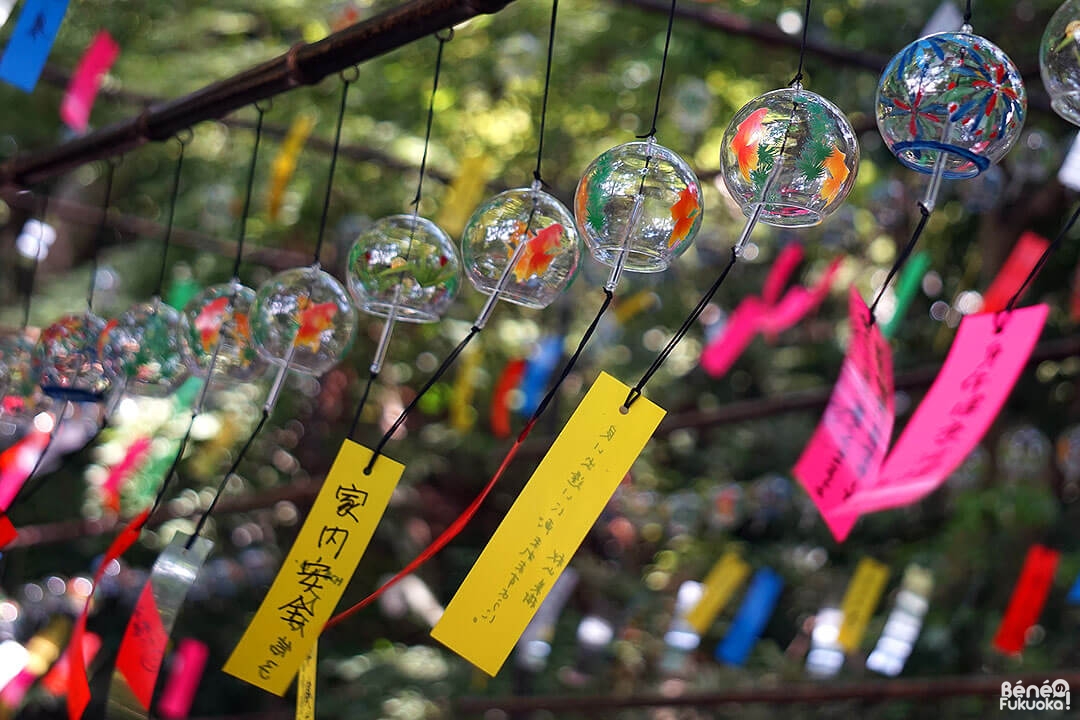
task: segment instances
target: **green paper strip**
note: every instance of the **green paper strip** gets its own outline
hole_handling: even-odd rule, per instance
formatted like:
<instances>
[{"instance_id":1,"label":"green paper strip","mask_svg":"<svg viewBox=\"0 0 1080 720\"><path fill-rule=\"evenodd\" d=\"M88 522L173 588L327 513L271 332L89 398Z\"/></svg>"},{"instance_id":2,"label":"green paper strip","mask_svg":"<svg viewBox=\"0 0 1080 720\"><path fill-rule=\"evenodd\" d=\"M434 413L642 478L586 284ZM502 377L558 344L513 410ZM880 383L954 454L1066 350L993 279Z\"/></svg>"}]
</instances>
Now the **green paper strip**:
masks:
<instances>
[{"instance_id":1,"label":"green paper strip","mask_svg":"<svg viewBox=\"0 0 1080 720\"><path fill-rule=\"evenodd\" d=\"M892 337L900 325L909 307L920 288L922 280L931 265L930 255L924 251L920 251L912 256L902 271L896 286L896 309L889 321L881 327L882 334L887 338Z\"/></svg>"}]
</instances>

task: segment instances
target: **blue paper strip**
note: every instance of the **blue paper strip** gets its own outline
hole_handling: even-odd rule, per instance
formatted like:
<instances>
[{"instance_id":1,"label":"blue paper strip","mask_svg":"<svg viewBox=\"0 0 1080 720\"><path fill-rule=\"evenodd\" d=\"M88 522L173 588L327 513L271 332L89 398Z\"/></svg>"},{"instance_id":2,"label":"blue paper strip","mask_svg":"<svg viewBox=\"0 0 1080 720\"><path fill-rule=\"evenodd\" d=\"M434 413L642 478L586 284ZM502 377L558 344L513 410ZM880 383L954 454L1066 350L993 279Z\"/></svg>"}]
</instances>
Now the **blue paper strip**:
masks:
<instances>
[{"instance_id":1,"label":"blue paper strip","mask_svg":"<svg viewBox=\"0 0 1080 720\"><path fill-rule=\"evenodd\" d=\"M715 656L718 661L737 666L742 666L769 621L783 587L783 579L771 569L764 568L755 572L743 601L732 623L732 627L716 649Z\"/></svg>"},{"instance_id":2,"label":"blue paper strip","mask_svg":"<svg viewBox=\"0 0 1080 720\"><path fill-rule=\"evenodd\" d=\"M33 91L50 52L68 7L69 0L27 0L20 14L7 47L0 61L0 79L5 81L28 93Z\"/></svg>"},{"instance_id":3,"label":"blue paper strip","mask_svg":"<svg viewBox=\"0 0 1080 720\"><path fill-rule=\"evenodd\" d=\"M1066 603L1073 605L1080 605L1080 576L1078 576L1066 598Z\"/></svg>"},{"instance_id":4,"label":"blue paper strip","mask_svg":"<svg viewBox=\"0 0 1080 720\"><path fill-rule=\"evenodd\" d=\"M548 381L555 369L562 355L563 338L551 336L541 340L536 350L529 359L521 383L520 388L525 397L520 412L527 416L532 414L538 406L544 395Z\"/></svg>"}]
</instances>

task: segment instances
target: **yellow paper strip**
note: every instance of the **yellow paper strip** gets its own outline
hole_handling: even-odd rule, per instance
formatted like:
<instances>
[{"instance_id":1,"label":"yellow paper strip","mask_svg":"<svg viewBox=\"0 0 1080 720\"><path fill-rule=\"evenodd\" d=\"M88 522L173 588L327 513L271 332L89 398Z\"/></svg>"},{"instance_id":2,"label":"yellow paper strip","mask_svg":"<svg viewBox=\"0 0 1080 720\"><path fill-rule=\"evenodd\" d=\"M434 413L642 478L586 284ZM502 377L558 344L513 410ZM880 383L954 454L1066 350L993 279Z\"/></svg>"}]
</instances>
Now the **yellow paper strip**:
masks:
<instances>
[{"instance_id":1,"label":"yellow paper strip","mask_svg":"<svg viewBox=\"0 0 1080 720\"><path fill-rule=\"evenodd\" d=\"M345 440L298 536L260 607L224 667L225 672L260 688L280 696L284 694L335 608L368 544L404 469L403 465L383 456L377 460L370 476L362 472L371 456L369 449Z\"/></svg>"},{"instance_id":2,"label":"yellow paper strip","mask_svg":"<svg viewBox=\"0 0 1080 720\"><path fill-rule=\"evenodd\" d=\"M889 576L889 570L885 565L871 558L862 558L858 564L854 575L846 591L842 604L843 619L839 632L838 643L848 652L852 652L859 647L870 619L879 602Z\"/></svg>"},{"instance_id":3,"label":"yellow paper strip","mask_svg":"<svg viewBox=\"0 0 1080 720\"><path fill-rule=\"evenodd\" d=\"M310 653L302 663L299 670L297 685L296 712L296 720L315 720L315 699L317 668L317 642L312 648Z\"/></svg>"},{"instance_id":4,"label":"yellow paper strip","mask_svg":"<svg viewBox=\"0 0 1080 720\"><path fill-rule=\"evenodd\" d=\"M510 509L433 630L431 636L490 675L495 675L593 524L666 412L642 397L624 415L619 411L630 389L606 373L600 374Z\"/></svg>"},{"instance_id":5,"label":"yellow paper strip","mask_svg":"<svg viewBox=\"0 0 1080 720\"><path fill-rule=\"evenodd\" d=\"M703 582L704 590L701 600L686 614L686 621L699 635L703 635L708 631L719 612L723 609L750 574L751 568L735 551L727 551L715 564Z\"/></svg>"},{"instance_id":6,"label":"yellow paper strip","mask_svg":"<svg viewBox=\"0 0 1080 720\"><path fill-rule=\"evenodd\" d=\"M291 124L277 154L272 163L271 176L268 193L268 215L271 220L276 221L280 213L286 188L295 171L300 153L315 124L314 117L306 113L297 116Z\"/></svg>"}]
</instances>

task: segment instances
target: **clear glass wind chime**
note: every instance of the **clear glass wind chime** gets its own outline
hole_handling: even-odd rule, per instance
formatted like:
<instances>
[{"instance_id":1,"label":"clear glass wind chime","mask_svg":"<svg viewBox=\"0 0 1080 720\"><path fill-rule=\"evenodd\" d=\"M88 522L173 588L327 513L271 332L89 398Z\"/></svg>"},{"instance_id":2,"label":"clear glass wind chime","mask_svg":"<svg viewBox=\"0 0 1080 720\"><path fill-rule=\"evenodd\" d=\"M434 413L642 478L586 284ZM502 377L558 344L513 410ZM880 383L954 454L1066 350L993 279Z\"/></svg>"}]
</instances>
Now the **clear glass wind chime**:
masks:
<instances>
[{"instance_id":1,"label":"clear glass wind chime","mask_svg":"<svg viewBox=\"0 0 1080 720\"><path fill-rule=\"evenodd\" d=\"M461 282L461 260L450 236L433 222L419 214L434 111L434 100L437 92L444 47L452 36L452 32L437 36L439 43L430 104L428 110L425 139L416 192L411 203L413 212L383 217L358 236L350 250L347 262L347 281L350 294L363 312L385 320L369 370L371 378L377 377L385 360L395 323L399 321L413 323L437 323L457 296Z\"/></svg>"},{"instance_id":2,"label":"clear glass wind chime","mask_svg":"<svg viewBox=\"0 0 1080 720\"><path fill-rule=\"evenodd\" d=\"M970 2L960 32L935 33L912 42L893 57L880 77L876 102L877 123L881 135L890 150L905 167L930 176L921 205L925 215L933 212L943 179L970 179L984 172L1003 158L1019 138L1026 114L1026 92L1021 76L1011 59L997 46L972 30Z\"/></svg>"}]
</instances>

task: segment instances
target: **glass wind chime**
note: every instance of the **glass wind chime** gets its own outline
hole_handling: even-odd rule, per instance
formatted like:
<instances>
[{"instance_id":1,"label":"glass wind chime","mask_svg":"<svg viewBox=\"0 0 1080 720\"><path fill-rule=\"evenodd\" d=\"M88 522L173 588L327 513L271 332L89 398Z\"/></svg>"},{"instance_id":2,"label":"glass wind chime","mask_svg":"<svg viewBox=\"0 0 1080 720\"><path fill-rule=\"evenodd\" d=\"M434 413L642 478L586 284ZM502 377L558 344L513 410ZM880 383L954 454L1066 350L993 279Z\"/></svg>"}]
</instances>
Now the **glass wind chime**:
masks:
<instances>
[{"instance_id":1,"label":"glass wind chime","mask_svg":"<svg viewBox=\"0 0 1080 720\"><path fill-rule=\"evenodd\" d=\"M163 243L161 263L156 287L149 301L137 303L120 315L110 328L103 344L103 352L124 379L126 391L139 396L164 397L173 393L190 377L191 371L184 357L183 322L181 313L161 299L181 174L186 140L178 138L180 143L177 161L174 172L172 195Z\"/></svg>"},{"instance_id":2,"label":"glass wind chime","mask_svg":"<svg viewBox=\"0 0 1080 720\"><path fill-rule=\"evenodd\" d=\"M876 104L877 122L880 133L889 149L905 167L930 176L921 205L925 215L933 211L943 179L966 179L976 177L1001 160L1020 136L1026 113L1026 91L1019 72L1009 57L997 46L971 29L969 13L960 32L936 33L914 41L892 58L879 80Z\"/></svg>"},{"instance_id":3,"label":"glass wind chime","mask_svg":"<svg viewBox=\"0 0 1080 720\"><path fill-rule=\"evenodd\" d=\"M803 60L810 17L810 0L804 9L802 45L798 69L789 86L765 93L743 106L730 121L723 137L720 156L722 178L729 193L741 207L747 221L734 247L735 256L740 255L757 222L782 227L810 227L818 224L842 205L854 185L859 165L859 146L852 126L842 111L829 100L803 87Z\"/></svg>"},{"instance_id":4,"label":"glass wind chime","mask_svg":"<svg viewBox=\"0 0 1080 720\"><path fill-rule=\"evenodd\" d=\"M42 330L32 354L31 365L33 375L46 396L65 403L58 422L72 402L103 402L114 388L114 379L118 377L116 363L104 350L108 322L94 312L93 304L96 284L98 250L106 222L112 191L115 166L111 161L106 166L105 194L102 211L102 218L94 238L94 246L85 311L67 314Z\"/></svg>"},{"instance_id":5,"label":"glass wind chime","mask_svg":"<svg viewBox=\"0 0 1080 720\"><path fill-rule=\"evenodd\" d=\"M1067 0L1056 11L1047 25L1042 38L1039 55L1041 76L1046 90L1051 100L1051 106L1059 115L1074 125L1080 125L1080 0Z\"/></svg>"},{"instance_id":6,"label":"glass wind chime","mask_svg":"<svg viewBox=\"0 0 1080 720\"><path fill-rule=\"evenodd\" d=\"M577 225L593 257L600 263L611 268L604 289L613 293L623 271L650 273L662 272L690 247L702 223L704 211L701 187L698 179L687 163L676 153L656 142L656 125L660 110L664 77L672 33L676 0L672 0L670 10L651 127L648 133L634 141L613 147L595 158L586 169L578 184L574 198Z\"/></svg>"},{"instance_id":7,"label":"glass wind chime","mask_svg":"<svg viewBox=\"0 0 1080 720\"><path fill-rule=\"evenodd\" d=\"M461 261L455 245L447 233L432 221L419 215L434 109L434 99L437 92L444 46L453 35L437 35L439 45L416 193L412 201L412 212L384 217L358 236L350 250L347 262L347 282L349 292L362 312L384 320L382 331L369 369L372 379L378 375L385 360L394 326L398 321L421 324L438 322L456 297L461 283Z\"/></svg>"}]
</instances>

